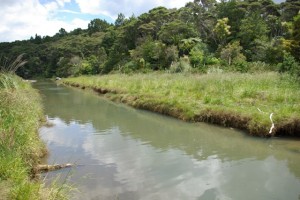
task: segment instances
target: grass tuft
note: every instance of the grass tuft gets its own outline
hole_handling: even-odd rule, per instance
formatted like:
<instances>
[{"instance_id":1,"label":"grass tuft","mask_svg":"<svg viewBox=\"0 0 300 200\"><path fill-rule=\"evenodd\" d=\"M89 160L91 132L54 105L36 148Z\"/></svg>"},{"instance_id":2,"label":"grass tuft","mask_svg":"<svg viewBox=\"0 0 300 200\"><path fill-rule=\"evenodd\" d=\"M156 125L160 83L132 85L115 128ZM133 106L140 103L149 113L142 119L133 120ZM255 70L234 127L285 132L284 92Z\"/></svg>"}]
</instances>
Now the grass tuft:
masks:
<instances>
[{"instance_id":1,"label":"grass tuft","mask_svg":"<svg viewBox=\"0 0 300 200\"><path fill-rule=\"evenodd\" d=\"M44 143L40 139L37 131L43 119L43 113L40 96L37 91L32 88L29 84L11 73L1 73L0 76L0 187L0 199L7 199L30 200L41 199L40 191L46 191L41 182L37 180L32 180L32 172L35 166L40 162L40 158L47 153ZM48 197L43 199L60 199L58 198L51 198L51 194Z\"/></svg>"}]
</instances>

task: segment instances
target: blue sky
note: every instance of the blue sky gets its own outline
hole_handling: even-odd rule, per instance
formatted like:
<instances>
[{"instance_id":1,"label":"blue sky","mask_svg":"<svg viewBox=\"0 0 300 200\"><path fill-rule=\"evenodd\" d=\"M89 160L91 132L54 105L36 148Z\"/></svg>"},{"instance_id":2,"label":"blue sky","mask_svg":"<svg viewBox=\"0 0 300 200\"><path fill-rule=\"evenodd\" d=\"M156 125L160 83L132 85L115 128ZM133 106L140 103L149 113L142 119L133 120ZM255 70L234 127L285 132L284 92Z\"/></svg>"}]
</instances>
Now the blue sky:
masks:
<instances>
[{"instance_id":1,"label":"blue sky","mask_svg":"<svg viewBox=\"0 0 300 200\"><path fill-rule=\"evenodd\" d=\"M87 28L89 22L93 19L97 18L104 19L112 24L119 13L123 13L127 18L133 14L137 16L157 6L163 6L169 8L178 8L183 6L190 0L109 0L0 0L1 15L0 26L0 42L11 42L11 41L28 39L36 34L43 36L47 35L51 36L58 32L61 27L68 31L74 30L76 28Z\"/></svg>"},{"instance_id":2,"label":"blue sky","mask_svg":"<svg viewBox=\"0 0 300 200\"><path fill-rule=\"evenodd\" d=\"M98 18L104 19L109 22L112 23L114 22L114 19L110 17L99 13L100 14L96 14L82 13L80 8L78 4L73 0L69 2L66 2L61 8L56 11L55 16L56 18L61 20L64 21L70 22L75 18L79 18L85 20L89 20L89 21L93 19ZM53 2L53 0L40 0L40 3L44 5L48 3L46 2Z\"/></svg>"}]
</instances>

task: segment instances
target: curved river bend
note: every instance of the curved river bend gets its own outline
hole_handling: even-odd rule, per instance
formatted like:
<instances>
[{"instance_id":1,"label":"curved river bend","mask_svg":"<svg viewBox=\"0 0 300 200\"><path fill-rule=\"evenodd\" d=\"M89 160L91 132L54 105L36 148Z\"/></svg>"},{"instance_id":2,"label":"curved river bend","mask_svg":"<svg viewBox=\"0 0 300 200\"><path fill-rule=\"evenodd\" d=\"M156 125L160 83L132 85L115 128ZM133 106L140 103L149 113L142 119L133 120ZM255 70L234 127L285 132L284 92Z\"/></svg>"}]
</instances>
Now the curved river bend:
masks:
<instances>
[{"instance_id":1,"label":"curved river bend","mask_svg":"<svg viewBox=\"0 0 300 200\"><path fill-rule=\"evenodd\" d=\"M253 138L239 131L214 126L201 123L192 124L145 111L136 110L128 107L110 102L92 93L57 85L53 82L47 81L40 81L34 85L43 95L45 111L49 121L53 126L40 128L40 135L47 144L50 154L46 161L51 164L58 163L74 163L78 165L71 169L65 169L47 174L49 181L59 173L63 182L66 178L69 184L74 184L79 191L74 194L72 199L83 199L87 200L102 199L113 199L128 200L143 199L147 200L184 199L210 200L214 199L231 200L258 200L279 199L300 200L300 140Z\"/></svg>"}]
</instances>

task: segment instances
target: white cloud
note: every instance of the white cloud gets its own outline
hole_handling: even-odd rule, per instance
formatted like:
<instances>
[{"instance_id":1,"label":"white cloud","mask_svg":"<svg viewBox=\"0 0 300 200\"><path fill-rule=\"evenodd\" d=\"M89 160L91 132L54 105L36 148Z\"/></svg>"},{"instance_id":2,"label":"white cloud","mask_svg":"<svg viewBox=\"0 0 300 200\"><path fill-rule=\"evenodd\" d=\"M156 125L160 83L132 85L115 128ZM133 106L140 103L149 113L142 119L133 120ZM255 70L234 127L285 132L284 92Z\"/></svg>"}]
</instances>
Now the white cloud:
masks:
<instances>
[{"instance_id":1,"label":"white cloud","mask_svg":"<svg viewBox=\"0 0 300 200\"><path fill-rule=\"evenodd\" d=\"M6 0L0 2L1 10L0 33L0 42L4 41L8 41L28 39L36 34L44 36L47 35L54 35L62 27L69 31L79 27L86 28L89 21L78 19L74 19L69 22L63 21L55 18L55 14L57 13L58 9L62 7L65 3L71 0L59 0L50 2L45 4L41 4L38 0L26 0L20 1L14 0L10 1Z\"/></svg>"},{"instance_id":2,"label":"white cloud","mask_svg":"<svg viewBox=\"0 0 300 200\"><path fill-rule=\"evenodd\" d=\"M185 6L186 3L190 1L191 0L172 0L174 1L166 0L155 0L151 1L145 0L116 0L112 1L104 0L75 0L78 4L81 10L81 12L85 13L94 14L102 14L107 15L115 19L118 13L123 13L127 17L133 15L131 14L139 15L145 12L147 12L151 9L155 7L162 6L169 8L179 8Z\"/></svg>"},{"instance_id":3,"label":"white cloud","mask_svg":"<svg viewBox=\"0 0 300 200\"><path fill-rule=\"evenodd\" d=\"M44 3L38 0L0 0L1 13L0 28L0 42L28 39L36 34L43 36L47 35L51 36L58 32L61 27L68 31L74 30L76 28L87 28L88 23L90 22L84 14L95 14L99 15L110 17L115 19L118 13L122 13L128 17L134 14L137 16L157 6L163 6L169 8L178 8L184 6L189 0L155 0L151 1L139 0L93 0L43 0ZM77 3L81 11L66 9L65 7L66 3L70 5ZM74 14L73 19L64 15L65 14ZM79 18L85 16L85 20Z\"/></svg>"}]
</instances>

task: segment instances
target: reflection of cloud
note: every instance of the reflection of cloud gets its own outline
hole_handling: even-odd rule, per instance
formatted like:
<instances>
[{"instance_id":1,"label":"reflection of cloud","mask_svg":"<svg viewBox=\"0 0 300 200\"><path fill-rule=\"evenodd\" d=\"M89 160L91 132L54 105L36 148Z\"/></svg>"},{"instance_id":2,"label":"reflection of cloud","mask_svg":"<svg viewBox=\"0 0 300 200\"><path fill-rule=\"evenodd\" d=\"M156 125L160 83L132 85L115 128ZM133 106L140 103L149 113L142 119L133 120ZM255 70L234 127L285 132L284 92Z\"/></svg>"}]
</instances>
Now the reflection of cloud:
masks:
<instances>
[{"instance_id":1,"label":"reflection of cloud","mask_svg":"<svg viewBox=\"0 0 300 200\"><path fill-rule=\"evenodd\" d=\"M164 152L160 152L148 145L140 145L139 142L122 136L118 128L110 129L111 134L103 136L107 138L96 139L92 137L88 137L83 147L95 159L100 161L100 163L111 164L115 164L117 168L117 172L114 177L116 181L124 184L125 191L133 191L137 193L145 199L180 199L190 197L196 197L200 196L207 190L211 188L218 188L221 182L219 177L221 171L220 169L221 165L220 160L213 157L201 162L190 159L190 157L177 150L169 150Z\"/></svg>"},{"instance_id":2,"label":"reflection of cloud","mask_svg":"<svg viewBox=\"0 0 300 200\"><path fill-rule=\"evenodd\" d=\"M50 144L47 145L63 146L61 147L68 148L66 147L73 148L77 148L81 147L81 142L83 137L82 133L90 132L94 132L92 125L88 123L89 124L79 124L75 121L71 121L68 125L62 120L59 118L48 118L49 123L53 124L55 126L48 128L50 127L42 127L39 132L42 138Z\"/></svg>"},{"instance_id":3,"label":"reflection of cloud","mask_svg":"<svg viewBox=\"0 0 300 200\"><path fill-rule=\"evenodd\" d=\"M92 157L100 163L109 165L113 164L116 168L114 176L115 181L122 183L123 187L117 189L113 189L114 193L122 193L128 191L134 192L140 197L144 199L194 199L198 198L203 199L230 199L271 199L279 197L283 198L287 195L293 197L297 196L296 188L300 186L300 182L290 173L286 162L276 160L272 156L262 161L258 161L254 159L248 159L237 161L222 161L216 155L200 161L193 159L179 150L170 149L163 152L159 152L150 145L142 145L140 141L134 140L128 136L124 137L118 128L109 129L110 134L95 137L91 135L87 137L83 147ZM101 190L101 185L88 193L99 194L97 190Z\"/></svg>"},{"instance_id":4,"label":"reflection of cloud","mask_svg":"<svg viewBox=\"0 0 300 200\"><path fill-rule=\"evenodd\" d=\"M115 126L110 129L100 131L101 134L97 134L91 124L80 124L76 121L71 121L68 125L58 118L54 118L49 121L55 123L55 127L40 129L44 139L57 148L62 147L65 149L67 156L74 156L74 160L79 160L79 164L84 166L76 168L77 177L72 178L77 182L82 182L79 188L83 192L77 197L86 199L101 198L108 199L114 197L123 198L138 199L142 198L146 200L159 199L246 199L272 199L276 198L283 199L295 199L298 195L297 190L300 186L300 181L291 174L287 166L287 161L278 161L273 156L261 161L254 159L245 159L234 161L225 161L221 159L216 155L209 156L201 160L196 160L181 150L171 148L164 151L160 151L149 144L136 139L132 138L130 133L123 134L119 128ZM87 174L91 174L91 179L82 180L81 178ZM74 149L75 152L68 153L69 149ZM64 156L56 152L56 156ZM89 166L90 162L94 165Z\"/></svg>"},{"instance_id":5,"label":"reflection of cloud","mask_svg":"<svg viewBox=\"0 0 300 200\"><path fill-rule=\"evenodd\" d=\"M75 168L72 180L78 184L81 191L77 199L226 199L296 199L299 194L300 180L291 173L287 163L294 163L294 168L299 167L299 159L298 154L288 152L283 148L284 144L278 144L271 140L259 140L243 136L227 129L215 128L207 125L201 126L189 124L157 115L125 108L102 101L88 93L82 93L76 90L54 89L47 97L46 110L49 116L60 116L51 119L55 126L51 128L44 128L45 133L43 137L49 142L53 158L62 161L71 160L81 165ZM58 95L62 92L67 92L69 96ZM271 149L266 147L271 143L275 147ZM82 178L88 175L92 178L86 179Z\"/></svg>"}]
</instances>

